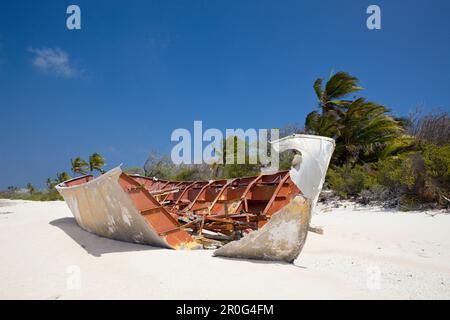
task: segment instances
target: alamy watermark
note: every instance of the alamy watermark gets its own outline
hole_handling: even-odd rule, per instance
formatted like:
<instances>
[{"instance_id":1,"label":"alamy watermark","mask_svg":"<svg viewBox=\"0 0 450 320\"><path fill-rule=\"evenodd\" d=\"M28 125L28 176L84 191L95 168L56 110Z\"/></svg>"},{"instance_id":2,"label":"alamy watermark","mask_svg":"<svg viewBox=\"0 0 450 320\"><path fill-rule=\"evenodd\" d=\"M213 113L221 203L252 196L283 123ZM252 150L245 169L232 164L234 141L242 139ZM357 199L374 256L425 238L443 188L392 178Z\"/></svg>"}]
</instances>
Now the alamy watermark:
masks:
<instances>
[{"instance_id":1,"label":"alamy watermark","mask_svg":"<svg viewBox=\"0 0 450 320\"><path fill-rule=\"evenodd\" d=\"M65 13L70 15L66 19L66 27L70 30L81 30L81 10L80 6L74 4L70 4L67 8ZM366 25L369 30L381 30L381 10L379 6L372 4L367 7L366 12L369 16L366 21Z\"/></svg>"},{"instance_id":2,"label":"alamy watermark","mask_svg":"<svg viewBox=\"0 0 450 320\"><path fill-rule=\"evenodd\" d=\"M255 164L259 163L271 170L278 170L279 166L279 155L273 148L269 141L273 141L279 139L279 129L258 129L250 128L246 130L242 129L226 129L224 134L221 130L214 128L209 128L204 131L203 125L202 121L194 121L193 130L193 135L188 129L182 128L175 129L171 135L171 141L178 143L171 149L171 159L174 164L200 164L205 163L210 165L215 164Z\"/></svg>"},{"instance_id":3,"label":"alamy watermark","mask_svg":"<svg viewBox=\"0 0 450 320\"><path fill-rule=\"evenodd\" d=\"M77 5L69 5L66 10L66 14L71 14L67 17L66 22L66 27L70 30L80 30L81 28L81 10L79 6Z\"/></svg>"},{"instance_id":4,"label":"alamy watermark","mask_svg":"<svg viewBox=\"0 0 450 320\"><path fill-rule=\"evenodd\" d=\"M369 30L380 30L381 28L381 10L379 6L377 5L371 5L367 7L366 13L371 15L366 19L366 25Z\"/></svg>"}]
</instances>

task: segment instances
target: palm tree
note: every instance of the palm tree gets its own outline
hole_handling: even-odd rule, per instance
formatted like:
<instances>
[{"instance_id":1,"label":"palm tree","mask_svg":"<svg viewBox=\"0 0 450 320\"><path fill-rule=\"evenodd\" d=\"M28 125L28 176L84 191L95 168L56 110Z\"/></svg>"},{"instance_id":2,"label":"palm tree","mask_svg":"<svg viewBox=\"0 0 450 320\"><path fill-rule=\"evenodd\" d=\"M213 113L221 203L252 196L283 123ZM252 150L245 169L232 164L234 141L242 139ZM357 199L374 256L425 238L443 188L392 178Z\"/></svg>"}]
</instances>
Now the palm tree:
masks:
<instances>
[{"instance_id":1,"label":"palm tree","mask_svg":"<svg viewBox=\"0 0 450 320\"><path fill-rule=\"evenodd\" d=\"M94 170L96 170L102 173L103 175L104 171L101 167L105 166L105 160L100 154L96 153L93 153L89 158L89 167L91 172Z\"/></svg>"},{"instance_id":2,"label":"palm tree","mask_svg":"<svg viewBox=\"0 0 450 320\"><path fill-rule=\"evenodd\" d=\"M47 178L46 183L47 188L50 192L52 190L55 185L55 181L53 179L49 178Z\"/></svg>"},{"instance_id":3,"label":"palm tree","mask_svg":"<svg viewBox=\"0 0 450 320\"><path fill-rule=\"evenodd\" d=\"M403 131L402 125L392 117L386 114L390 110L383 106L372 102L368 102L363 98L359 98L349 104L343 117L339 122L338 136L336 139L336 162L340 164L361 162L374 161L378 160L381 151L393 141L400 136Z\"/></svg>"},{"instance_id":4,"label":"palm tree","mask_svg":"<svg viewBox=\"0 0 450 320\"><path fill-rule=\"evenodd\" d=\"M325 85L323 85L323 77L316 80L313 86L318 99L319 107L322 111L322 114L326 113L335 116L340 116L344 110L346 105L352 101L344 99L352 93L362 90L363 88L359 86L359 80L355 77L345 72L338 72L331 76Z\"/></svg>"},{"instance_id":5,"label":"palm tree","mask_svg":"<svg viewBox=\"0 0 450 320\"><path fill-rule=\"evenodd\" d=\"M8 186L7 189L8 193L12 194L16 192L17 192L18 188L19 187L13 186Z\"/></svg>"},{"instance_id":6,"label":"palm tree","mask_svg":"<svg viewBox=\"0 0 450 320\"><path fill-rule=\"evenodd\" d=\"M382 105L366 101L363 97L352 100L343 100L346 96L363 88L358 86L359 80L345 72L340 72L333 75L323 87L323 79L317 79L314 84L314 89L318 98L320 111L314 111L307 115L305 126L309 133L332 137L336 140L336 150L333 156L333 163L340 165L350 163L363 162L376 159L375 155L381 152L392 140L397 138L403 130L401 124L386 113L391 111Z\"/></svg>"},{"instance_id":7,"label":"palm tree","mask_svg":"<svg viewBox=\"0 0 450 320\"><path fill-rule=\"evenodd\" d=\"M30 194L30 195L34 194L35 190L34 186L30 183L29 182L26 186L26 188Z\"/></svg>"},{"instance_id":8,"label":"palm tree","mask_svg":"<svg viewBox=\"0 0 450 320\"><path fill-rule=\"evenodd\" d=\"M60 172L62 173L57 173L57 178L56 180L58 184L66 181L71 179L70 175L66 172Z\"/></svg>"},{"instance_id":9,"label":"palm tree","mask_svg":"<svg viewBox=\"0 0 450 320\"><path fill-rule=\"evenodd\" d=\"M76 159L71 159L71 169L74 174L77 174L86 175L89 169L89 165L86 161L79 157L74 158Z\"/></svg>"}]
</instances>

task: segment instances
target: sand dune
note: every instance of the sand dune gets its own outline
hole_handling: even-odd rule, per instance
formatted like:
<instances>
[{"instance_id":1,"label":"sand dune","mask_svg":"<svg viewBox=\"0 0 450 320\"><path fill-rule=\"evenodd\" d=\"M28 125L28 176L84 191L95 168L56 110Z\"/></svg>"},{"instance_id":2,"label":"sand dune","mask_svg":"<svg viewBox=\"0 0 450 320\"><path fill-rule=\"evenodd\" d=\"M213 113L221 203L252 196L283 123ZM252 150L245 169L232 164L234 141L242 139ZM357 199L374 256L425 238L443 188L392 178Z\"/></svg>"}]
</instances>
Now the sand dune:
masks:
<instances>
[{"instance_id":1,"label":"sand dune","mask_svg":"<svg viewBox=\"0 0 450 320\"><path fill-rule=\"evenodd\" d=\"M310 233L303 252L293 265L277 263L227 259L212 257L212 251L174 251L105 239L86 232L79 228L64 202L35 202L0 200L0 299L98 299L108 298L165 299L314 299L347 298L360 299L450 299L450 215L444 213L433 216L429 214L415 212L403 213L373 208L356 207L352 204L336 209L319 207L319 213L314 215L312 224L323 226L326 234L320 235Z\"/></svg>"}]
</instances>

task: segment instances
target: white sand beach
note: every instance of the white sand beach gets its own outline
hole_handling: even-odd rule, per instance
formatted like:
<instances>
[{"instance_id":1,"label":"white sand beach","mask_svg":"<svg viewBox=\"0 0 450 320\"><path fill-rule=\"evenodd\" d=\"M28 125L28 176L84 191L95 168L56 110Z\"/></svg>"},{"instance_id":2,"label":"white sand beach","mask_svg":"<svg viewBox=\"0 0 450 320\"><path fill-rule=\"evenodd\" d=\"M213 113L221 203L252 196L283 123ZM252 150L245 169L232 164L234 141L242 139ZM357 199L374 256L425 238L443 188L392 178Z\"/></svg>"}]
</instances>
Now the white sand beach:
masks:
<instances>
[{"instance_id":1,"label":"white sand beach","mask_svg":"<svg viewBox=\"0 0 450 320\"><path fill-rule=\"evenodd\" d=\"M347 207L333 208L320 206L311 223L324 228L324 235L310 233L303 251L293 265L281 263L228 259L212 257L212 251L175 251L116 241L96 236L79 228L64 202L40 202L0 200L0 299L256 299L450 299L450 214L434 212L396 212L377 208L359 207L347 202Z\"/></svg>"}]
</instances>

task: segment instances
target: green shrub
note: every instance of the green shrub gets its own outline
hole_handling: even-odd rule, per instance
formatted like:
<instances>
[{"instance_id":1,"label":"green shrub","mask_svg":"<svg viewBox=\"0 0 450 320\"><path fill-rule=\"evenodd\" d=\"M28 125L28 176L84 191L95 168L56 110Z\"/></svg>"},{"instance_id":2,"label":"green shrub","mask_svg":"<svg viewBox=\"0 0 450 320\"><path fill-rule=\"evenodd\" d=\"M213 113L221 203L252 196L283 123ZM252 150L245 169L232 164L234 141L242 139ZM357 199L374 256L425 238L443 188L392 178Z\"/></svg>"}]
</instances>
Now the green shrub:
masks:
<instances>
[{"instance_id":1,"label":"green shrub","mask_svg":"<svg viewBox=\"0 0 450 320\"><path fill-rule=\"evenodd\" d=\"M406 153L383 160L378 161L374 166L376 169L376 176L377 182L390 190L394 194L401 196L400 204L404 204L407 208L412 208L420 203L437 203L444 205L446 201L445 198L449 198L450 188L450 146L441 147L430 144L421 145L420 151Z\"/></svg>"},{"instance_id":2,"label":"green shrub","mask_svg":"<svg viewBox=\"0 0 450 320\"><path fill-rule=\"evenodd\" d=\"M447 206L450 195L450 145L441 147L431 144L421 144L417 150L406 152L380 160L369 165L362 165L335 167L328 169L327 184L332 189L342 198L356 197L364 203L374 200L384 201L388 205L397 206L401 209L408 210L419 208L424 204L438 203L441 207Z\"/></svg>"},{"instance_id":3,"label":"green shrub","mask_svg":"<svg viewBox=\"0 0 450 320\"><path fill-rule=\"evenodd\" d=\"M424 154L424 162L426 170L429 175L434 178L439 178L440 182L447 185L447 188L450 181L450 145L445 146L441 147L435 145L429 144L424 147L423 156Z\"/></svg>"},{"instance_id":4,"label":"green shrub","mask_svg":"<svg viewBox=\"0 0 450 320\"><path fill-rule=\"evenodd\" d=\"M450 145L440 147L432 144L428 144L423 149L423 158L424 172L422 192L422 198L438 202L442 204L448 201L444 198L450 198Z\"/></svg>"},{"instance_id":5,"label":"green shrub","mask_svg":"<svg viewBox=\"0 0 450 320\"><path fill-rule=\"evenodd\" d=\"M363 190L374 190L379 188L373 175L369 167L360 165L353 166L346 165L342 167L329 168L327 176L327 182L329 187L338 193L339 197L345 198L357 196L360 196Z\"/></svg>"},{"instance_id":6,"label":"green shrub","mask_svg":"<svg viewBox=\"0 0 450 320\"><path fill-rule=\"evenodd\" d=\"M391 189L408 189L412 187L415 183L417 175L414 171L412 160L409 156L402 155L389 158L385 160L380 160L372 166L376 169L376 179L378 183Z\"/></svg>"},{"instance_id":7,"label":"green shrub","mask_svg":"<svg viewBox=\"0 0 450 320\"><path fill-rule=\"evenodd\" d=\"M145 171L142 167L138 167L136 166L134 167L128 167L123 170L124 173L129 174L137 174L143 176L145 176Z\"/></svg>"},{"instance_id":8,"label":"green shrub","mask_svg":"<svg viewBox=\"0 0 450 320\"><path fill-rule=\"evenodd\" d=\"M46 193L40 192L36 192L32 194L26 193L16 193L18 192L12 193L0 192L0 198L15 200L20 200L41 201L50 201L63 200L62 196L58 195L60 194L55 191L50 192Z\"/></svg>"},{"instance_id":9,"label":"green shrub","mask_svg":"<svg viewBox=\"0 0 450 320\"><path fill-rule=\"evenodd\" d=\"M188 167L184 167L180 169L178 173L173 176L173 180L178 181L187 181L202 180L201 174L197 166L190 166Z\"/></svg>"}]
</instances>

